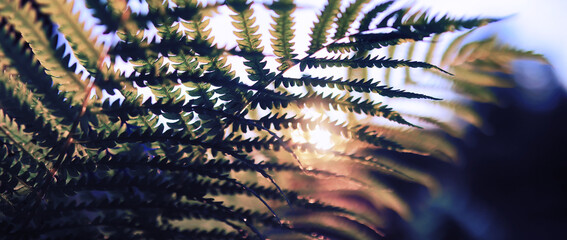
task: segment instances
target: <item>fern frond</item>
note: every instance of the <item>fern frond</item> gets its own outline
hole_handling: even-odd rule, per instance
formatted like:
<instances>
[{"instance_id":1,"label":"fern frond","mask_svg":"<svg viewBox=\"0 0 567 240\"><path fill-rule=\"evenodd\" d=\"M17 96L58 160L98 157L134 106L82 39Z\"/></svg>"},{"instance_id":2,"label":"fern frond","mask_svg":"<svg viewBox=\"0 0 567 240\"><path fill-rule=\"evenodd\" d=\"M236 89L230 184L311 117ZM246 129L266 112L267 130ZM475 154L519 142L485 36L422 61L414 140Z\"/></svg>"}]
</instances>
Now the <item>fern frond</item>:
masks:
<instances>
[{"instance_id":1,"label":"fern frond","mask_svg":"<svg viewBox=\"0 0 567 240\"><path fill-rule=\"evenodd\" d=\"M294 24L294 19L292 15L295 8L294 1L284 0L282 1L274 2L270 7L278 16L272 17L275 22L275 24L270 25L275 29L270 31L274 39L271 40L275 55L280 58L275 59L281 64L278 68L278 70L283 71L292 66L290 63L296 56L293 52L294 43L292 41L295 37L293 28Z\"/></svg>"},{"instance_id":2,"label":"fern frond","mask_svg":"<svg viewBox=\"0 0 567 240\"><path fill-rule=\"evenodd\" d=\"M434 65L427 63L418 61L404 60L398 60L385 57L381 57L377 56L371 59L371 56L363 57L358 57L346 57L342 58L338 57L332 58L313 58L309 57L302 60L300 64L301 71L307 68L313 68L318 67L322 68L329 67L347 67L358 68L371 67L388 68L407 67L416 68L435 69L440 71L446 74L452 75L452 74Z\"/></svg>"},{"instance_id":3,"label":"fern frond","mask_svg":"<svg viewBox=\"0 0 567 240\"><path fill-rule=\"evenodd\" d=\"M462 131L434 116L429 117L390 107L409 99L448 110L470 125L480 126L482 119L465 100L496 101L489 87L501 87L509 83L511 60L524 57L545 61L544 57L498 44L495 38L463 45L464 36L456 38L439 65L434 62L442 32L474 28L496 20L487 18L463 19L393 8L393 0L374 3L364 15L368 0L348 1L330 0L318 14L310 33L306 52L296 52L297 6L290 0L281 0L260 4L242 0L230 0L207 4L192 0L147 0L137 9L136 2L85 0L88 9L81 8L82 2L70 0L0 1L0 207L0 235L6 238L23 239L111 238L116 239L231 239L314 238L377 239L388 233L390 216L409 217L414 209L414 197L405 191L418 188L433 192L439 187L435 175L422 165L456 162L456 146L447 134L459 137ZM441 91L457 91L456 100L437 102L435 96L416 92L428 78L417 78L417 72L432 75L443 83ZM236 47L224 48L213 24L229 7L237 41ZM262 36L255 12L257 6L266 7L272 14L271 36ZM388 70L405 66L405 84L412 85L411 91L386 85L399 82ZM322 76L311 76L307 68L335 70L330 67L349 67L348 77L338 78L335 71L322 71ZM419 42L432 36L424 61L415 61ZM103 46L92 31L101 26L114 43ZM394 48L405 42L411 43L404 59L393 59ZM368 76L372 67L385 68L387 77L379 82ZM370 50L388 47L389 56L369 56ZM264 53L262 37L271 37L272 53ZM97 27L89 26L78 17L83 14L93 17ZM322 138L328 142L323 146L315 141ZM78 57L78 63L70 64L73 57ZM426 130L413 124L425 124Z\"/></svg>"},{"instance_id":4,"label":"fern frond","mask_svg":"<svg viewBox=\"0 0 567 240\"><path fill-rule=\"evenodd\" d=\"M78 205L73 201L60 203L56 205L52 204L47 206L47 209L41 213L47 217L54 217L54 213L67 212L67 214L74 211L79 211L93 209L101 209L102 214L111 211L121 211L140 208L148 210L155 209L159 209L162 213L163 219L174 220L182 218L204 220L215 220L221 222L225 222L229 220L241 221L241 218L250 219L247 221L267 223L273 222L273 217L258 211L246 211L241 208L233 209L235 208L226 207L204 199L203 200L180 203L175 199L155 199L148 201L141 201L138 199L130 197L126 197L126 199L115 198L108 201L93 201L87 204ZM278 224L274 222L274 225Z\"/></svg>"},{"instance_id":5,"label":"fern frond","mask_svg":"<svg viewBox=\"0 0 567 240\"><path fill-rule=\"evenodd\" d=\"M309 85L314 87L318 86L322 87L335 88L341 90L343 90L370 93L370 92L377 93L382 96L389 97L409 98L439 100L440 99L429 96L423 94L408 92L383 85L379 85L379 82L374 82L372 78L367 80L363 79L345 80L341 78L335 79L333 77L319 78L304 76L300 78L277 78L274 83L276 88L283 84L284 87Z\"/></svg>"},{"instance_id":6,"label":"fern frond","mask_svg":"<svg viewBox=\"0 0 567 240\"><path fill-rule=\"evenodd\" d=\"M542 55L536 54L530 51L523 51L507 45L499 45L496 41L496 37L492 37L485 40L468 43L462 46L457 56L453 62L454 65L466 63L471 63L480 70L490 72L497 72L510 73L510 62L516 59L531 59L545 63L549 62Z\"/></svg>"},{"instance_id":7,"label":"fern frond","mask_svg":"<svg viewBox=\"0 0 567 240\"><path fill-rule=\"evenodd\" d=\"M454 56L457 51L458 51L460 46L467 36L469 36L474 30L475 29L467 31L463 34L462 34L457 37L448 45L443 54L441 58L440 66L447 66L455 56Z\"/></svg>"},{"instance_id":8,"label":"fern frond","mask_svg":"<svg viewBox=\"0 0 567 240\"><path fill-rule=\"evenodd\" d=\"M266 129L273 129L277 130L284 129L303 129L303 131L308 131L313 129L317 126L322 127L339 136L343 136L364 142L379 147L387 149L403 149L403 147L397 143L381 136L375 132L367 132L365 127L350 127L341 125L337 123L322 119L309 119L300 116L296 116L287 118L285 114L281 116L277 115L267 115L258 120L254 121L249 120L247 121L237 120L232 122L233 130L240 130L245 133L249 130L253 130L263 125ZM239 135L232 140L237 142L231 142L240 148L250 152L254 149L261 150L272 148L277 151L281 145L287 144L296 147L313 152L320 151L310 144L295 144L290 141L280 141L274 137L270 138L257 138L241 140Z\"/></svg>"},{"instance_id":9,"label":"fern frond","mask_svg":"<svg viewBox=\"0 0 567 240\"><path fill-rule=\"evenodd\" d=\"M19 1L12 1L10 2L4 2L0 3L0 15L9 19L10 23L14 25L16 30L21 33L25 41L29 44L37 58L43 67L47 70L49 75L53 76L56 83L65 87L65 91L74 92L83 92L86 88L87 84L81 80L81 77L75 74L75 66L69 67L69 55L64 55L64 45L57 48L52 47L60 45L56 40L56 36L49 36L52 34L50 29L52 26L50 23L42 22L38 15L39 15L29 2L21 7ZM78 100L81 96L75 97Z\"/></svg>"},{"instance_id":10,"label":"fern frond","mask_svg":"<svg viewBox=\"0 0 567 240\"><path fill-rule=\"evenodd\" d=\"M321 94L314 93L309 95L303 96L278 93L261 92L260 94L261 100L252 101L251 107L255 108L258 104L261 109L274 108L278 109L288 107L288 104L292 103L298 106L313 107L318 107L328 111L332 107L339 110L357 113L363 113L372 116L379 116L398 123L410 126L418 127L408 122L398 113L386 105L379 103L375 103L370 100L361 101L361 99L347 96L325 96Z\"/></svg>"},{"instance_id":11,"label":"fern frond","mask_svg":"<svg viewBox=\"0 0 567 240\"><path fill-rule=\"evenodd\" d=\"M438 41L439 42L441 35L437 34L438 35L433 35L433 37L431 39L431 44L430 44L424 59L425 62L432 62L433 58L437 45ZM408 58L414 54L412 52L408 52Z\"/></svg>"},{"instance_id":12,"label":"fern frond","mask_svg":"<svg viewBox=\"0 0 567 240\"><path fill-rule=\"evenodd\" d=\"M412 78L411 75L411 70L410 68L406 68L404 69L405 75L404 82L409 84L415 82ZM407 54L407 58L410 59L412 58L415 50L416 45L415 42L412 42L409 47L408 50ZM433 51L430 50L434 50L432 46L428 52L428 54ZM429 55L426 55L426 59L428 56Z\"/></svg>"},{"instance_id":13,"label":"fern frond","mask_svg":"<svg viewBox=\"0 0 567 240\"><path fill-rule=\"evenodd\" d=\"M273 179L267 172L257 166L244 155L240 153L231 146L223 144L213 139L211 140L204 134L193 139L188 138L189 132L172 132L174 130L160 131L159 126L156 132L151 129L140 129L130 132L125 131L125 129L120 133L115 132L108 136L103 132L99 133L91 132L80 137L80 141L89 147L96 147L103 148L116 146L116 144L134 142L154 142L167 141L174 144L178 144L198 146L228 155L254 168L259 173L271 182L280 191L285 200L286 198L276 182Z\"/></svg>"},{"instance_id":14,"label":"fern frond","mask_svg":"<svg viewBox=\"0 0 567 240\"><path fill-rule=\"evenodd\" d=\"M457 151L455 146L447 139L438 137L442 133L431 131L425 131L413 128L403 129L392 127L372 126L371 130L381 133L383 137L384 137L398 143L405 148L402 152L408 152L420 155L432 156L437 159L449 162L453 162L457 161ZM406 134L399 134L404 133Z\"/></svg>"},{"instance_id":15,"label":"fern frond","mask_svg":"<svg viewBox=\"0 0 567 240\"><path fill-rule=\"evenodd\" d=\"M22 146L14 146L4 143L0 139L0 152L2 155L0 158L0 165L3 170L0 174L0 178L2 179L2 183L0 186L0 191L4 194L4 198L9 204L13 206L12 200L16 200L18 202L27 195L32 195L37 193L37 189L41 186L41 181L37 181L38 179L42 179L47 176L48 170L44 164L44 163L36 161L36 158L28 152L24 154L21 153ZM4 214L9 215L8 211L4 213Z\"/></svg>"},{"instance_id":16,"label":"fern frond","mask_svg":"<svg viewBox=\"0 0 567 240\"><path fill-rule=\"evenodd\" d=\"M328 45L327 48L330 51L335 53L338 52L344 53L348 51L365 51L390 46L397 45L403 42L408 41L419 41L430 35L428 35L420 32L404 31L395 30L388 33L370 33L362 34L362 33L350 35L349 37L350 41L345 43L333 43Z\"/></svg>"},{"instance_id":17,"label":"fern frond","mask_svg":"<svg viewBox=\"0 0 567 240\"><path fill-rule=\"evenodd\" d=\"M337 21L337 29L335 34L332 39L337 40L342 38L345 37L348 30L351 26L351 25L359 14L363 6L369 2L369 0L357 0L349 5L344 11L340 13L340 16Z\"/></svg>"},{"instance_id":18,"label":"fern frond","mask_svg":"<svg viewBox=\"0 0 567 240\"><path fill-rule=\"evenodd\" d=\"M29 157L33 159L36 159L40 162L47 163L40 157L44 154L43 151L45 150L32 143L33 135L25 131L24 127L20 125L4 113L4 111L0 108L0 141L9 143L15 146Z\"/></svg>"},{"instance_id":19,"label":"fern frond","mask_svg":"<svg viewBox=\"0 0 567 240\"><path fill-rule=\"evenodd\" d=\"M88 32L84 30L84 25L79 22L79 12L72 14L73 1L69 2L65 0L39 0L38 3L41 4L41 11L51 16L53 20L59 27L58 31L62 32L70 43L76 55L81 62L92 74L96 73L97 63L102 62L101 55L103 52L102 45L96 42L95 38L91 37L92 33L91 34L92 29Z\"/></svg>"},{"instance_id":20,"label":"fern frond","mask_svg":"<svg viewBox=\"0 0 567 240\"><path fill-rule=\"evenodd\" d=\"M445 15L441 17L431 16L425 13L421 13L417 12L416 14L421 14L420 17L410 22L405 22L400 26L392 26L399 28L410 27L414 29L419 32L431 34L436 33L440 33L453 31L465 29L471 29L477 27L483 26L490 23L494 22L499 21L499 19L491 18L479 18L459 19Z\"/></svg>"},{"instance_id":21,"label":"fern frond","mask_svg":"<svg viewBox=\"0 0 567 240\"><path fill-rule=\"evenodd\" d=\"M498 104L499 100L491 90L485 87L474 84L472 84L465 82L454 82L453 89L474 101L485 103L491 103Z\"/></svg>"},{"instance_id":22,"label":"fern frond","mask_svg":"<svg viewBox=\"0 0 567 240\"><path fill-rule=\"evenodd\" d=\"M511 87L514 85L510 79L499 77L497 73L484 72L480 71L476 71L473 69L469 69L464 66L456 66L451 68L455 75L451 78L454 78L454 81L465 82L481 86L495 87L499 87L503 88L507 87Z\"/></svg>"},{"instance_id":23,"label":"fern frond","mask_svg":"<svg viewBox=\"0 0 567 240\"><path fill-rule=\"evenodd\" d=\"M385 2L375 6L372 10L365 14L360 23L359 30L359 32L363 32L369 30L370 28L370 24L373 19L377 17L378 14L384 11L390 7L390 5L394 3L394 1L387 1Z\"/></svg>"},{"instance_id":24,"label":"fern frond","mask_svg":"<svg viewBox=\"0 0 567 240\"><path fill-rule=\"evenodd\" d=\"M448 101L444 102L438 102L439 105L447 107L455 111L457 116L462 119L474 126L478 127L479 128L483 125L483 121L480 115L470 106L465 105L464 103L460 103L455 101Z\"/></svg>"},{"instance_id":25,"label":"fern frond","mask_svg":"<svg viewBox=\"0 0 567 240\"><path fill-rule=\"evenodd\" d=\"M86 0L85 3L88 9L92 10L93 17L99 20L101 25L105 26L105 30L104 33L107 34L112 32L116 32L121 26L121 17L122 13L117 11L113 8L112 3L103 4L99 1L95 0Z\"/></svg>"},{"instance_id":26,"label":"fern frond","mask_svg":"<svg viewBox=\"0 0 567 240\"><path fill-rule=\"evenodd\" d=\"M324 45L327 41L327 37L338 12L340 7L340 0L330 0L325 6L322 12L317 15L317 21L311 29L310 35L311 39L308 51L305 53L312 54L322 49Z\"/></svg>"},{"instance_id":27,"label":"fern frond","mask_svg":"<svg viewBox=\"0 0 567 240\"><path fill-rule=\"evenodd\" d=\"M65 116L65 118L72 118L77 115L76 110L67 98L68 93L62 93L57 89L57 85L53 86L53 82L49 76L45 72L45 71L37 61L28 45L26 45L20 35L7 23L3 21L0 24L0 54L6 61L1 67L5 70L8 76L15 76L19 75L20 79L24 80L29 88L38 99L42 99L46 107L53 111L57 116Z\"/></svg>"},{"instance_id":28,"label":"fern frond","mask_svg":"<svg viewBox=\"0 0 567 240\"><path fill-rule=\"evenodd\" d=\"M256 18L253 15L254 11L246 1L236 0L232 1L228 1L227 4L236 14L231 16L234 20L233 25L237 29L234 33L241 40L237 40L239 47L246 52L262 52L263 50L261 43L260 35L257 33L260 26L253 26ZM273 78L275 74L266 69L266 62L263 58L263 55L260 56L256 55L244 56L248 60L243 64L248 67L249 79L255 82L260 86L264 86L269 83L269 79Z\"/></svg>"},{"instance_id":29,"label":"fern frond","mask_svg":"<svg viewBox=\"0 0 567 240\"><path fill-rule=\"evenodd\" d=\"M18 123L24 126L29 131L40 133L35 135L34 138L36 140L42 145L47 148L52 147L62 140L65 131L69 129L69 125L54 117L48 112L41 102L33 98L33 95L22 84L11 77L6 77L0 74L0 100L3 112L9 114L11 118L16 119ZM19 95L24 92L26 94Z\"/></svg>"},{"instance_id":30,"label":"fern frond","mask_svg":"<svg viewBox=\"0 0 567 240\"><path fill-rule=\"evenodd\" d=\"M260 36L257 32L260 26L253 26L255 22L255 17L253 17L254 11L249 7L251 6L244 1L240 1L236 0L227 2L229 6L237 15L232 15L233 20L234 20L233 24L237 30L234 34L241 39L237 41L241 49L252 52L253 51L257 51L262 52L263 50L260 45Z\"/></svg>"}]
</instances>

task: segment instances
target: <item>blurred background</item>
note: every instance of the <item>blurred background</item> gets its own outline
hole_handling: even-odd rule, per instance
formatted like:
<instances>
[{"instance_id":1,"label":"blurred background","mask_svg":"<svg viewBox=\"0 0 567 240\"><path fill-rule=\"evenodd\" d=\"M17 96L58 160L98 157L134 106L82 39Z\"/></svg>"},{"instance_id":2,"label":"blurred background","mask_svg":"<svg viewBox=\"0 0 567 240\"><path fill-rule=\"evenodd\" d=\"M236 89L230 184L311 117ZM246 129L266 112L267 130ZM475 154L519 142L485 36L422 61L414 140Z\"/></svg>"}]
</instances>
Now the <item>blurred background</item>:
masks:
<instances>
[{"instance_id":1,"label":"blurred background","mask_svg":"<svg viewBox=\"0 0 567 240\"><path fill-rule=\"evenodd\" d=\"M497 17L506 17L502 21L486 26L483 31L487 34L496 34L503 42L508 43L521 49L531 50L537 53L543 54L555 67L555 71L561 81L560 82L564 89L567 85L567 70L559 66L567 66L567 48L564 47L564 39L567 38L567 31L561 30L562 23L567 22L567 16L564 11L567 10L567 1L559 0L542 0L538 1L522 0L479 0L475 1L453 0L417 0L409 2L413 3L416 8L425 8L429 9L434 13L449 13L455 16L474 16Z\"/></svg>"},{"instance_id":2,"label":"blurred background","mask_svg":"<svg viewBox=\"0 0 567 240\"><path fill-rule=\"evenodd\" d=\"M487 125L484 132L471 127L462 146L464 162L445 179L445 190L442 196L433 199L409 224L413 232L409 234L400 227L399 235L390 238L407 239L565 239L563 231L567 228L567 197L567 162L565 142L567 115L567 100L565 92L567 81L567 50L564 46L567 31L562 30L562 24L567 22L567 1L553 0L533 1L523 0L515 1L493 0L472 1L424 0L415 2L416 7L432 9L430 11L460 16L507 17L501 21L487 26L479 32L483 35L496 35L502 42L525 50L530 50L544 55L553 67L534 62L519 61L514 64L514 79L517 84L515 88L496 90L498 97L503 101L502 105L477 104L475 108L482 114Z\"/></svg>"}]
</instances>

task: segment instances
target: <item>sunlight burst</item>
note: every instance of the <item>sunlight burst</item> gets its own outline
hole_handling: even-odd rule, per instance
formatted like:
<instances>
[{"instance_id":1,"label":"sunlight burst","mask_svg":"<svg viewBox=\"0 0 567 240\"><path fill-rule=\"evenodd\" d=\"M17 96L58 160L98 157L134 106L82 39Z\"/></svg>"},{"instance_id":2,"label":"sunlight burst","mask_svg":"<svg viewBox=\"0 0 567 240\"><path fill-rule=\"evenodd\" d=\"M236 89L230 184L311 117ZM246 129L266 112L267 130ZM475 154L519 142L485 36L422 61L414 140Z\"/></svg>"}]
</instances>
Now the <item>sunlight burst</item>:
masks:
<instances>
[{"instance_id":1,"label":"sunlight burst","mask_svg":"<svg viewBox=\"0 0 567 240\"><path fill-rule=\"evenodd\" d=\"M313 144L317 148L323 150L327 150L333 147L335 144L333 141L331 133L327 130L316 125L315 129L310 130L306 131L296 130L292 132L291 136L293 141L297 143L308 143Z\"/></svg>"}]
</instances>

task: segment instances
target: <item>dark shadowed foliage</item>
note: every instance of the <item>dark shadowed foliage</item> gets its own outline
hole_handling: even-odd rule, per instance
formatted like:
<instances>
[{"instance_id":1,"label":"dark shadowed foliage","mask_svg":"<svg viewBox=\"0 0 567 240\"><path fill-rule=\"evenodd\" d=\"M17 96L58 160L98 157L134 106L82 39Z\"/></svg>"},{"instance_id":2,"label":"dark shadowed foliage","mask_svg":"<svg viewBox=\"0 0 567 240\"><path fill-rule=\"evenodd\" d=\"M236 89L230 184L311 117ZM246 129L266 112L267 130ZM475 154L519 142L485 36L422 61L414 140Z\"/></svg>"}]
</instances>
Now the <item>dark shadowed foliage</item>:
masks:
<instances>
[{"instance_id":1,"label":"dark shadowed foliage","mask_svg":"<svg viewBox=\"0 0 567 240\"><path fill-rule=\"evenodd\" d=\"M295 33L295 2L283 0L270 3L254 3L236 0L204 5L189 1L147 0L147 11L136 11L129 7L134 1L112 1L86 0L86 8L77 8L105 29L104 36L94 36L78 13L72 11L76 2L61 0L0 1L0 236L5 239L266 239L375 239L396 237L398 225L405 225L423 201L440 192L445 172L459 160L455 142L462 138L465 125L482 126L482 120L471 107L470 102L494 103L498 100L489 87L510 87L514 83L507 78L512 60L519 58L544 59L540 56L501 45L493 38L472 42L464 40L470 31L498 19L478 18L464 19L447 16L432 16L425 11L392 7L393 0L382 2L359 0L349 3L330 0L319 13L307 39L308 47L304 50L295 49ZM220 8L230 12L237 42L232 49L214 44L211 28L223 28L208 23ZM451 112L458 120L444 120L436 116L397 110L401 103ZM271 13L272 19L256 19L258 8ZM259 30L260 22L271 21L269 32ZM409 49L403 58L396 57L396 47ZM427 51L424 57L414 52L417 43ZM326 77L315 76L312 69L325 69ZM244 71L230 65L234 60L243 63ZM435 48L442 39L452 43L441 48ZM383 69L382 74L370 74L367 69ZM328 138L324 147L312 139ZM118 39L113 43L101 43L104 37ZM263 42L261 34L270 34L271 42ZM152 98L143 98L142 91L151 91ZM428 78L435 78L439 84L430 84ZM114 95L118 100L107 99L106 94ZM403 89L392 82L401 80ZM442 37L448 32L455 32L448 38Z\"/></svg>"}]
</instances>

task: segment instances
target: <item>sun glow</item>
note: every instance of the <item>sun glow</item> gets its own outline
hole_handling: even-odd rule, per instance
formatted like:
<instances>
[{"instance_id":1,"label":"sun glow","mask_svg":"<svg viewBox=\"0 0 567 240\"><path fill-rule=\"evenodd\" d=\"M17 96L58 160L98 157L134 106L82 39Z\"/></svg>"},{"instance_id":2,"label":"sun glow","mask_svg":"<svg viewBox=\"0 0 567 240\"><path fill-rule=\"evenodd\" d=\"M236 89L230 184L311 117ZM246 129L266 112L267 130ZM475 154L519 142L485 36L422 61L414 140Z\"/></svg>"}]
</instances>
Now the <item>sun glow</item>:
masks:
<instances>
[{"instance_id":1,"label":"sun glow","mask_svg":"<svg viewBox=\"0 0 567 240\"><path fill-rule=\"evenodd\" d=\"M291 135L292 140L297 143L309 143L314 145L317 149L326 150L332 148L335 144L332 138L332 134L327 130L318 126L317 125L314 129L306 131L294 130Z\"/></svg>"}]
</instances>

